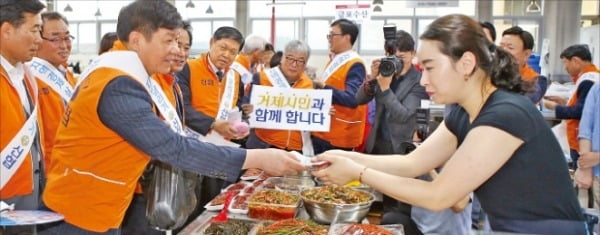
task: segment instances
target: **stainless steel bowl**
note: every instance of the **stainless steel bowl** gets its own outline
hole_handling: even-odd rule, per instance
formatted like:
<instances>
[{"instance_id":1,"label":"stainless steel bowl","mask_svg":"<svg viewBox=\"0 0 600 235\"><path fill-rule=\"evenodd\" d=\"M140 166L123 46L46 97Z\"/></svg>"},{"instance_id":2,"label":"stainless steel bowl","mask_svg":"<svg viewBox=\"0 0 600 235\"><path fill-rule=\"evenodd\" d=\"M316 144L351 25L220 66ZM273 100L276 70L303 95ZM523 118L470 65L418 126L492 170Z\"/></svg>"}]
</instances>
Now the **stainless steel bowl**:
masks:
<instances>
[{"instance_id":1,"label":"stainless steel bowl","mask_svg":"<svg viewBox=\"0 0 600 235\"><path fill-rule=\"evenodd\" d=\"M366 216L375 198L375 197L372 193L361 190L355 190L357 191L361 191L370 195L371 199L367 202L363 203L349 204L338 204L317 202L304 197L302 192L300 195L303 201L305 209L312 219L319 223L324 224L347 223L360 223Z\"/></svg>"}]
</instances>

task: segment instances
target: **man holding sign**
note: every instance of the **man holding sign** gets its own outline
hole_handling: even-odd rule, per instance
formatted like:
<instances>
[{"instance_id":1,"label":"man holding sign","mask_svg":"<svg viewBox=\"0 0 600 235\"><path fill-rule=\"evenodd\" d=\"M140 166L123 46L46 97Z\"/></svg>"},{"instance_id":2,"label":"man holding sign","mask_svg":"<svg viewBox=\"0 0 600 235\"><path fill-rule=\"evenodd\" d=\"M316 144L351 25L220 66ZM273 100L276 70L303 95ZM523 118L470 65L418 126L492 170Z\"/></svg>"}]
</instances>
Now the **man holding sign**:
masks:
<instances>
[{"instance_id":1,"label":"man holding sign","mask_svg":"<svg viewBox=\"0 0 600 235\"><path fill-rule=\"evenodd\" d=\"M319 81L315 82L317 88L326 89L331 89L333 93L332 101L335 112L334 116L332 117L331 128L329 132L313 132L313 142L315 153L316 154L332 149L338 149L351 150L362 142L366 116L366 105L358 105L355 96L366 77L366 72L365 65L363 61L356 52L352 51L353 45L357 38L359 31L357 25L346 19L340 19L332 22L330 32L327 36L330 49L334 56L326 68Z\"/></svg>"},{"instance_id":2,"label":"man holding sign","mask_svg":"<svg viewBox=\"0 0 600 235\"><path fill-rule=\"evenodd\" d=\"M292 40L286 45L280 66L275 67L261 72L254 75L252 83L254 85L270 86L281 88L308 89L313 89L313 81L303 73L310 54L310 48L305 42L297 40ZM300 131L284 130L276 130L260 128L255 128L251 133L245 146L250 149L275 147L280 149L302 151L303 142ZM254 120L258 115L254 114L252 118ZM256 110L260 112L265 111Z\"/></svg>"}]
</instances>

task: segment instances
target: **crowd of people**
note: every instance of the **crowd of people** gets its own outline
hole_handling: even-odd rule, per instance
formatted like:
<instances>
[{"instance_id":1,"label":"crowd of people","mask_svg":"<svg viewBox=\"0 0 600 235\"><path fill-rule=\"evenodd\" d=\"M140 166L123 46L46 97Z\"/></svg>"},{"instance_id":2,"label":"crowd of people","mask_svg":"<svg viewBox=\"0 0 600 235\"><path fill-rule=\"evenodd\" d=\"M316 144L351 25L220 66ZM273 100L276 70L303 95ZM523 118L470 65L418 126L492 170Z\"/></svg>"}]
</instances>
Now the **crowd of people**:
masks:
<instances>
[{"instance_id":1,"label":"crowd of people","mask_svg":"<svg viewBox=\"0 0 600 235\"><path fill-rule=\"evenodd\" d=\"M549 81L526 63L534 47L533 35L517 26L504 30L499 46L495 45L496 31L492 24L456 14L436 18L423 32L418 49L412 35L402 30L396 32L392 51L386 50L385 56L398 59L399 65L390 76L380 73L381 59L375 59L367 71L367 64L353 48L359 34L359 26L348 19L334 19L326 36L331 58L320 76L308 64L312 50L304 40L291 40L279 52L260 35L243 35L236 27L222 26L211 35L209 50L200 55L190 55L194 31L168 1L136 0L120 10L116 31L103 36L97 55L77 77L68 68L72 40L68 19L56 12L46 11L39 0L0 0L0 38L1 42L0 117L0 200L14 205L16 210L46 210L64 215L64 221L37 226L3 227L3 234L20 234L35 231L41 234L164 234L148 224L145 214L144 178L153 162L162 162L193 174L194 192L198 202L188 219L188 223L201 213L204 205L247 169L258 168L273 176L296 174L307 169L291 151L316 154L314 161L327 161L326 165L311 172L322 181L340 185L356 180L384 194L382 224L404 224L405 234L465 234L480 225L473 218L485 213L488 230L542 234L587 234L587 224L573 186L593 189L596 205L600 204L600 90L600 71L593 65L590 50L586 45L572 45L560 53L566 72L574 78L575 90L569 99L545 95ZM330 131L322 132L257 128L241 131L228 117L238 109L246 122L255 110L250 98L255 85L283 88L331 90ZM446 104L449 110L442 123L426 135L419 133L417 119L421 101L430 99L438 104ZM574 173L573 180L558 141L540 112L539 106L554 110L556 118L565 120ZM200 141L197 136L217 135L242 147L220 146Z\"/></svg>"}]
</instances>

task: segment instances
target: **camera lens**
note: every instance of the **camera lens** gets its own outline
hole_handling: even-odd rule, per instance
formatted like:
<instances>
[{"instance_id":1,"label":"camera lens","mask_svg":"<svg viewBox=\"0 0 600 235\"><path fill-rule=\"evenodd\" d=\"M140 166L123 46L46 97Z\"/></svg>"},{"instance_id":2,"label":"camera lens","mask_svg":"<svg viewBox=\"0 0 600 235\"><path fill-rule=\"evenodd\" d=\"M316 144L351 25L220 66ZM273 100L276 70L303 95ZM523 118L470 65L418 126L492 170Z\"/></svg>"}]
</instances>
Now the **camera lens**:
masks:
<instances>
[{"instance_id":1,"label":"camera lens","mask_svg":"<svg viewBox=\"0 0 600 235\"><path fill-rule=\"evenodd\" d=\"M395 71L395 66L393 62L388 60L382 60L379 67L379 71L381 75L385 77L393 75Z\"/></svg>"}]
</instances>

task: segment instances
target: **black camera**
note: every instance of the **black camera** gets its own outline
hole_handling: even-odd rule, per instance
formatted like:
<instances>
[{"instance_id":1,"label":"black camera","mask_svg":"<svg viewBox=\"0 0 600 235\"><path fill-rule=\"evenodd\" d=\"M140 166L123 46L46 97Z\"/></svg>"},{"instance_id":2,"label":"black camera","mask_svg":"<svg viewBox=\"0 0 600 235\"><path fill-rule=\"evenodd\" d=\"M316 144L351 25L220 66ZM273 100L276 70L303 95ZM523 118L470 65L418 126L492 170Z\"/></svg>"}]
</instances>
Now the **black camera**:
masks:
<instances>
[{"instance_id":1,"label":"black camera","mask_svg":"<svg viewBox=\"0 0 600 235\"><path fill-rule=\"evenodd\" d=\"M383 26L385 42L384 46L386 53L386 57L382 58L380 64L378 68L381 75L385 77L390 76L402 70L403 66L402 60L399 59L395 54L397 50L396 33L396 26L393 24L387 24Z\"/></svg>"}]
</instances>

